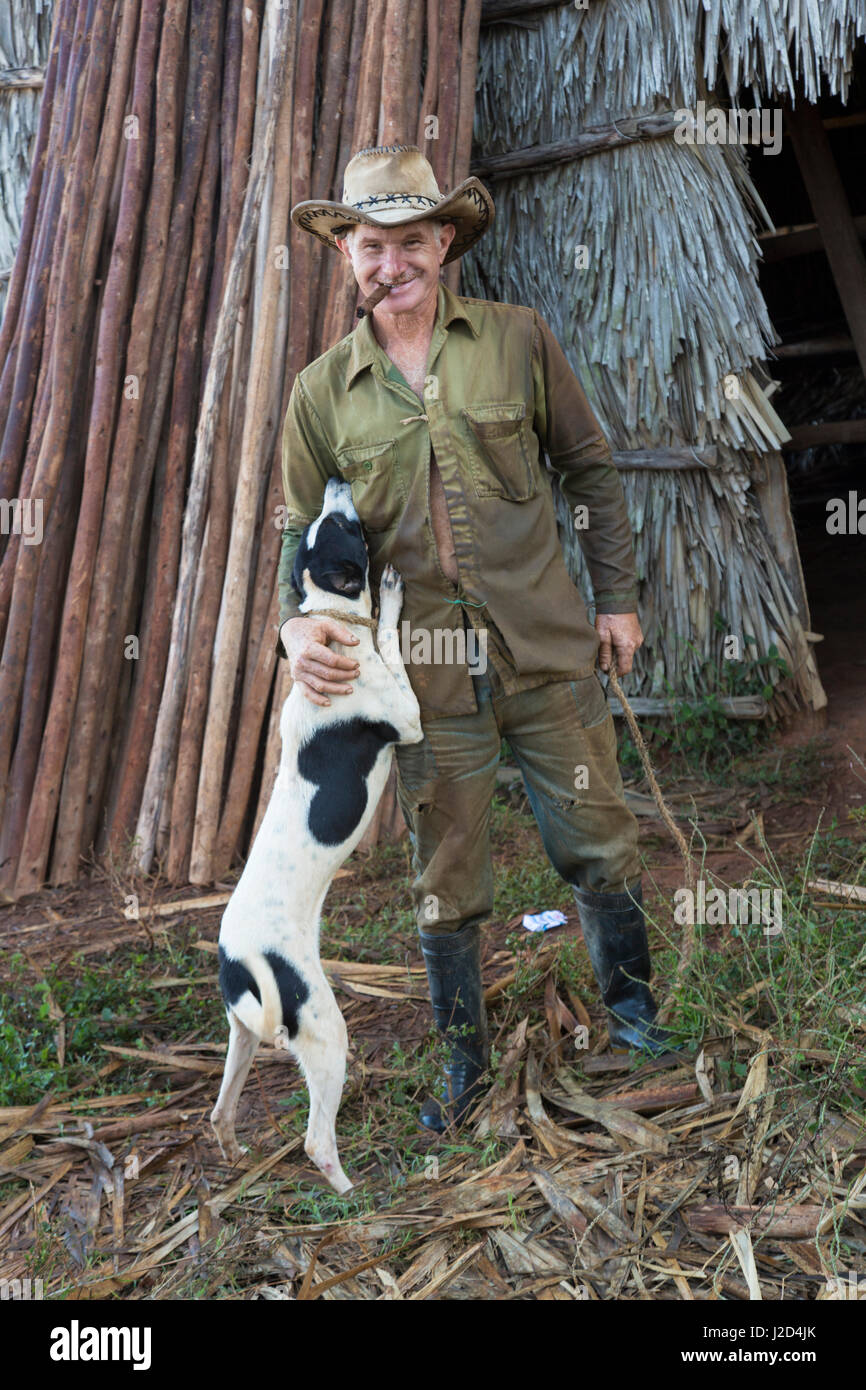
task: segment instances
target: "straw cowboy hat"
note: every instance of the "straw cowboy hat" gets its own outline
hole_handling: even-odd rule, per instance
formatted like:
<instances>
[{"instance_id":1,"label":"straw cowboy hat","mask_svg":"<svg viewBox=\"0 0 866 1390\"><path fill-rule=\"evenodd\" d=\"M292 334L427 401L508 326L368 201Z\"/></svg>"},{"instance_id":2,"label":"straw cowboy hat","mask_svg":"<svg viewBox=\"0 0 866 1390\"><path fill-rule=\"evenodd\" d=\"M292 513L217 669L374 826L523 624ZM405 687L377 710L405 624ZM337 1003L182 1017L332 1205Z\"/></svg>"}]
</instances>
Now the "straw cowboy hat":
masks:
<instances>
[{"instance_id":1,"label":"straw cowboy hat","mask_svg":"<svg viewBox=\"0 0 866 1390\"><path fill-rule=\"evenodd\" d=\"M296 204L291 213L293 222L329 246L354 223L385 227L433 218L454 223L456 234L444 258L444 263L454 260L466 252L489 226L494 214L493 200L478 179L470 176L444 197L439 190L432 167L416 146L399 144L362 149L351 158L345 169L342 201L309 200Z\"/></svg>"}]
</instances>

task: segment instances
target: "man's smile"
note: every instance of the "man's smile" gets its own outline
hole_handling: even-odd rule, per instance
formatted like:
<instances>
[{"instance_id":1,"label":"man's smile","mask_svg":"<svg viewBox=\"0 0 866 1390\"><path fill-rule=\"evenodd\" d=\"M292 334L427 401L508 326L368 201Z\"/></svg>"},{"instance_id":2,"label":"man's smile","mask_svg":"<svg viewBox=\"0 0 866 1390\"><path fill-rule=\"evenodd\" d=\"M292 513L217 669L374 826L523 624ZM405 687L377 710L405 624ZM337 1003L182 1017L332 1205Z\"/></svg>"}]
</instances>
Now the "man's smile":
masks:
<instances>
[{"instance_id":1,"label":"man's smile","mask_svg":"<svg viewBox=\"0 0 866 1390\"><path fill-rule=\"evenodd\" d=\"M401 278L392 281L386 280L380 280L376 283L383 285L387 285L391 290L400 289L413 282L420 277L412 275L405 278Z\"/></svg>"}]
</instances>

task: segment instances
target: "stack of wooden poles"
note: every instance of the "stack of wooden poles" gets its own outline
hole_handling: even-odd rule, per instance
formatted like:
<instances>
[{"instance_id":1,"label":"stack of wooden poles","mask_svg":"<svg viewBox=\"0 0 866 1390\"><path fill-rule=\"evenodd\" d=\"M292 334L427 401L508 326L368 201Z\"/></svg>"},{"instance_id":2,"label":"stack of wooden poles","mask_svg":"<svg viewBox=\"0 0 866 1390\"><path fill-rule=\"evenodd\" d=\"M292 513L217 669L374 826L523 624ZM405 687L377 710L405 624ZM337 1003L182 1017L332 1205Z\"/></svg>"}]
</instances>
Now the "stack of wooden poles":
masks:
<instances>
[{"instance_id":1,"label":"stack of wooden poles","mask_svg":"<svg viewBox=\"0 0 866 1390\"><path fill-rule=\"evenodd\" d=\"M165 874L170 882L214 883L247 851L269 798L279 759L279 713L291 683L275 653L282 496L280 444L283 421L295 373L352 329L357 287L347 262L290 224L290 207L308 197L341 197L343 169L354 151L377 143L416 142L431 160L443 193L468 174L481 0L229 0L58 0L22 230L0 336L0 491L10 523L0 541L0 892L7 899L76 879L89 860ZM370 834L397 818L386 805ZM41 516L42 538L23 522Z\"/></svg>"}]
</instances>

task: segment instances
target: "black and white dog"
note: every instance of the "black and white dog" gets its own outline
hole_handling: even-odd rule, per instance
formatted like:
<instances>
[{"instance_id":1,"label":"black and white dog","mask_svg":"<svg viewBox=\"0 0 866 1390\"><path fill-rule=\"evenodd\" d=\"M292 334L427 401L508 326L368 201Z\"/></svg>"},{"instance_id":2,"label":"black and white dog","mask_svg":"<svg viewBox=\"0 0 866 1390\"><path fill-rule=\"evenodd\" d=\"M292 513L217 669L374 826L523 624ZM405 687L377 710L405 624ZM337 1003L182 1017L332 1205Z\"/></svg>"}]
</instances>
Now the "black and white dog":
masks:
<instances>
[{"instance_id":1,"label":"black and white dog","mask_svg":"<svg viewBox=\"0 0 866 1390\"><path fill-rule=\"evenodd\" d=\"M281 712L282 759L272 795L242 874L222 917L219 941L220 983L230 1028L224 1076L211 1122L225 1158L235 1162L243 1152L235 1136L236 1107L259 1041L287 1049L300 1064L309 1088L310 1106L305 1151L339 1193L351 1187L338 1158L334 1126L345 1080L347 1030L319 956L320 912L334 874L360 840L374 812L392 765L394 743L417 743L423 738L418 704L403 668L396 634L404 592L400 575L390 565L382 575L376 652L369 626L357 626L358 646L332 645L336 653L354 656L360 668L350 694L334 697L330 706L316 706L294 685ZM305 531L296 559L292 583L303 599L300 612L326 610L372 617L366 545L348 484L331 479L326 486L322 513Z\"/></svg>"}]
</instances>

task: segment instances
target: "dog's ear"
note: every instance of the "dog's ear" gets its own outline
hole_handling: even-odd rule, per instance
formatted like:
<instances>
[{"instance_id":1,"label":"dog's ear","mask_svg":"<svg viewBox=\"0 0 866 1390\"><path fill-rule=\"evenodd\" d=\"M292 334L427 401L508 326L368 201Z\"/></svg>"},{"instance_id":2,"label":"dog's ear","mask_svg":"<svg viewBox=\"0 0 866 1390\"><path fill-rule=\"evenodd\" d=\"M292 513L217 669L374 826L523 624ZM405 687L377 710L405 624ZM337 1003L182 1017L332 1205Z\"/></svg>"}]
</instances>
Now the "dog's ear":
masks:
<instances>
[{"instance_id":1,"label":"dog's ear","mask_svg":"<svg viewBox=\"0 0 866 1390\"><path fill-rule=\"evenodd\" d=\"M319 579L322 586L335 592L341 593L351 598L356 598L362 592L365 582L365 571L361 566L349 560L344 560L334 567L324 570Z\"/></svg>"}]
</instances>

